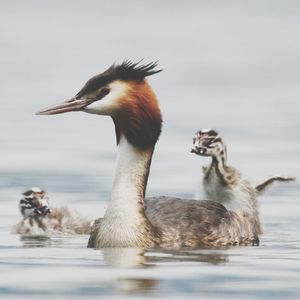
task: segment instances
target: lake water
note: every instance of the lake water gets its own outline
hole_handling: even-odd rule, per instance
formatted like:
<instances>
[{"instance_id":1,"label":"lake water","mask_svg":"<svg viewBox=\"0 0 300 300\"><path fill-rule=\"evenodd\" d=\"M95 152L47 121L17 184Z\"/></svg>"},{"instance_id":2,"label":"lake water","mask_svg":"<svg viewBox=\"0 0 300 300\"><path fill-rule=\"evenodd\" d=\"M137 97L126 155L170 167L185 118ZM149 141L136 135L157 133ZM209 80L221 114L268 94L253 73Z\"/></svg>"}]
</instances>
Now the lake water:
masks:
<instances>
[{"instance_id":1,"label":"lake water","mask_svg":"<svg viewBox=\"0 0 300 300\"><path fill-rule=\"evenodd\" d=\"M80 113L51 116L34 116L35 112L44 107L72 97L91 76L101 72L112 63L127 58L133 59L158 60L164 71L148 79L159 99L164 119L163 133L156 148L149 181L147 195L166 195L192 198L198 189L201 166L210 162L189 153L194 132L201 128L213 127L220 131L228 145L229 163L237 168L255 184L271 175L277 174L300 177L300 55L300 4L296 1L196 1L187 3L180 1L112 1L46 1L1 1L0 20L0 59L1 63L0 116L0 299L49 299L92 298L117 299L135 296L136 299L300 299L300 182L276 185L259 198L260 209L264 230L260 246L215 250L176 251L149 250L142 253L135 249L109 249L95 250L86 248L88 236L54 236L25 238L12 233L13 226L21 219L17 206L22 191L31 186L43 187L48 193L53 207L66 205L79 211L82 216L93 219L103 215L110 193L116 153L113 126L111 119Z\"/></svg>"}]
</instances>

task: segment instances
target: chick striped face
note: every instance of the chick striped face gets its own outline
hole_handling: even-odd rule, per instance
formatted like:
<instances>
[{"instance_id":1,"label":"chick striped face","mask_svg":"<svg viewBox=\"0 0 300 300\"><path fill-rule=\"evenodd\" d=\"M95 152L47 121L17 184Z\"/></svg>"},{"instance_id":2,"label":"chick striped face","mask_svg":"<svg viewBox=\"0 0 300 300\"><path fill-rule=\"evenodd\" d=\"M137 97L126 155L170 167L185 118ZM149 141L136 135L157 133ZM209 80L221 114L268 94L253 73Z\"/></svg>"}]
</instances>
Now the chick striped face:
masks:
<instances>
[{"instance_id":1,"label":"chick striped face","mask_svg":"<svg viewBox=\"0 0 300 300\"><path fill-rule=\"evenodd\" d=\"M211 129L202 129L196 133L193 139L193 145L191 151L193 153L203 156L211 156L215 157L222 156L226 156L226 147L223 142L219 134L215 130Z\"/></svg>"},{"instance_id":2,"label":"chick striped face","mask_svg":"<svg viewBox=\"0 0 300 300\"><path fill-rule=\"evenodd\" d=\"M19 205L20 211L24 218L30 217L43 216L49 213L51 213L51 209L49 207L48 198L44 190L43 190L39 188L30 188L23 193L23 198L20 200Z\"/></svg>"}]
</instances>

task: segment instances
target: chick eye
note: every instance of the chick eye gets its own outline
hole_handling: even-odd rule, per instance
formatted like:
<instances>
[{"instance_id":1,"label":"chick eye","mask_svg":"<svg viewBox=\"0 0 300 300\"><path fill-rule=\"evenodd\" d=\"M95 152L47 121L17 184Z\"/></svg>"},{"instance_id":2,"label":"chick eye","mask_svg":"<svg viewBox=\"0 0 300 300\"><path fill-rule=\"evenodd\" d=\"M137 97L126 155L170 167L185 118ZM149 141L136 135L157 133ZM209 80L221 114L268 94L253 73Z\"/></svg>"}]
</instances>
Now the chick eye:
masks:
<instances>
[{"instance_id":1,"label":"chick eye","mask_svg":"<svg viewBox=\"0 0 300 300\"><path fill-rule=\"evenodd\" d=\"M110 92L110 89L105 87L103 88L102 88L97 96L98 101L99 100L103 98L105 96Z\"/></svg>"}]
</instances>

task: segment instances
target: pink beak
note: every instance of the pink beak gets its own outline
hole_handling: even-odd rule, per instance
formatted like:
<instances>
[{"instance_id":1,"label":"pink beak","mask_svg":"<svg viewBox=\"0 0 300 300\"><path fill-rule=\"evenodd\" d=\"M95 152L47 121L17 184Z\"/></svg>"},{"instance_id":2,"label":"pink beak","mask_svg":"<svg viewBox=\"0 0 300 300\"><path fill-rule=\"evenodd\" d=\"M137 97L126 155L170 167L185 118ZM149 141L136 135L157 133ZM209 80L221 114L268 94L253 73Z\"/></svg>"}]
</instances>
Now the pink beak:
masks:
<instances>
[{"instance_id":1,"label":"pink beak","mask_svg":"<svg viewBox=\"0 0 300 300\"><path fill-rule=\"evenodd\" d=\"M73 98L65 102L48 107L36 113L36 115L51 115L64 113L74 111L81 111L88 105L93 102L91 99L79 99Z\"/></svg>"}]
</instances>

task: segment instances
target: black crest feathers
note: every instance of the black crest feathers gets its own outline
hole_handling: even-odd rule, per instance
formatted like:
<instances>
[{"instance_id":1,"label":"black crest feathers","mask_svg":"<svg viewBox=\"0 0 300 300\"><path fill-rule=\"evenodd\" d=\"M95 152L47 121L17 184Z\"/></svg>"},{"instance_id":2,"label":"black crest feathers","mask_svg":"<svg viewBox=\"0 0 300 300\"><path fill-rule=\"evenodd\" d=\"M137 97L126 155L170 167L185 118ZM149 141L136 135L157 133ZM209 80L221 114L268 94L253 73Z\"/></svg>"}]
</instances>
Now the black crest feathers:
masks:
<instances>
[{"instance_id":1,"label":"black crest feathers","mask_svg":"<svg viewBox=\"0 0 300 300\"><path fill-rule=\"evenodd\" d=\"M132 63L131 61L125 60L121 65L117 66L113 66L110 68L113 68L119 78L119 79L126 80L142 80L146 77L157 73L162 71L162 69L155 70L156 67L158 62L153 62L146 64L141 64L140 65L141 61L137 63Z\"/></svg>"},{"instance_id":2,"label":"black crest feathers","mask_svg":"<svg viewBox=\"0 0 300 300\"><path fill-rule=\"evenodd\" d=\"M84 86L75 97L80 97L87 93L93 92L95 90L115 80L122 80L126 81L129 80L142 81L146 77L157 73L162 71L162 69L155 70L158 62L153 62L146 64L141 64L141 61L134 63L126 59L122 64L118 65L114 64L104 72L91 78Z\"/></svg>"}]
</instances>

